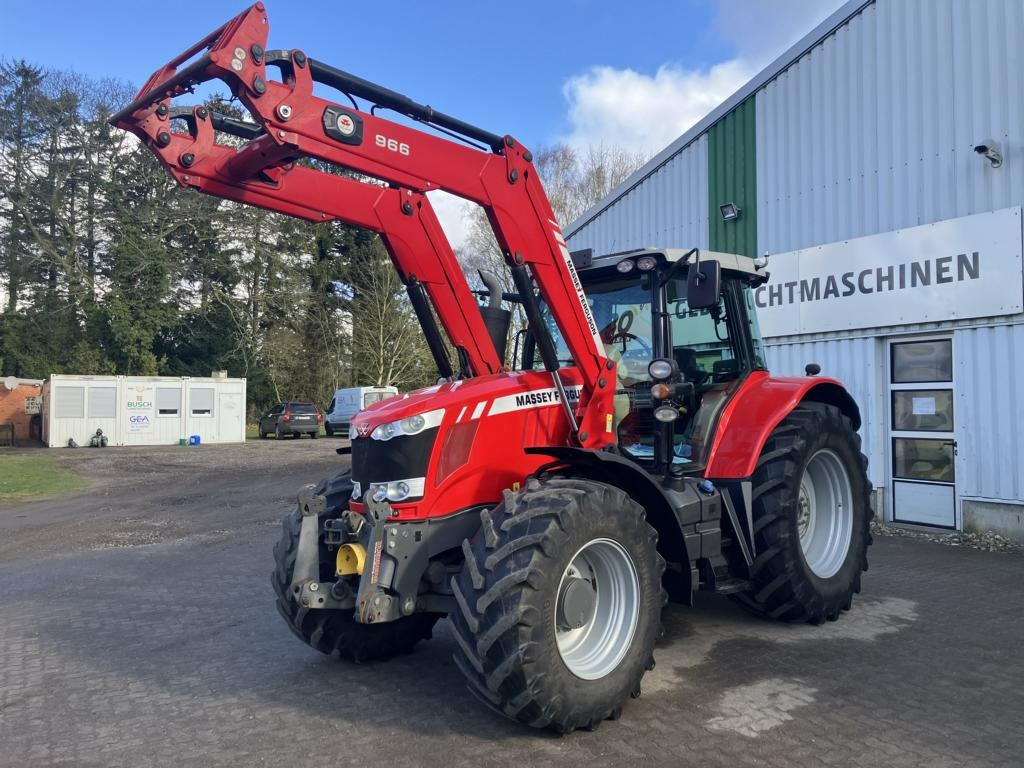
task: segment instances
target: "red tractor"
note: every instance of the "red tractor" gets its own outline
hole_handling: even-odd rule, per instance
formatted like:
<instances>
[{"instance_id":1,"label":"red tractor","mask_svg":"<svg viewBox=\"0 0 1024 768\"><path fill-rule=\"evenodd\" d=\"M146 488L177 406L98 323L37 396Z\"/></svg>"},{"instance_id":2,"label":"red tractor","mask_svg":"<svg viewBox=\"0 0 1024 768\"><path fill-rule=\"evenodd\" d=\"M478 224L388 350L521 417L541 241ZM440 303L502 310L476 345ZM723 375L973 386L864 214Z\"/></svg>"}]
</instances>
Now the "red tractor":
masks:
<instances>
[{"instance_id":1,"label":"red tractor","mask_svg":"<svg viewBox=\"0 0 1024 768\"><path fill-rule=\"evenodd\" d=\"M653 664L662 608L668 598L691 605L696 589L726 593L769 618L816 623L837 619L861 587L872 515L857 405L839 382L823 377L774 378L767 372L750 290L769 279L761 263L718 252L649 249L609 255L569 252L526 148L304 55L300 50L268 50L266 10L258 2L157 72L112 123L137 134L184 187L317 222L341 220L378 232L407 289L440 373L437 385L377 404L353 417L350 468L303 491L275 549L277 605L294 634L317 650L361 662L408 651L447 615L455 642L454 660L479 699L508 718L565 732L615 718ZM425 195L440 188L484 207L517 289L504 294L489 275L486 307L471 289ZM224 81L252 119L229 118L204 107L172 107L173 99L214 77ZM511 303L519 303L528 322L507 356ZM313 95L315 82L348 96L344 105ZM407 119L399 122L380 116L386 109ZM352 173L327 173L328 163Z\"/></svg>"}]
</instances>

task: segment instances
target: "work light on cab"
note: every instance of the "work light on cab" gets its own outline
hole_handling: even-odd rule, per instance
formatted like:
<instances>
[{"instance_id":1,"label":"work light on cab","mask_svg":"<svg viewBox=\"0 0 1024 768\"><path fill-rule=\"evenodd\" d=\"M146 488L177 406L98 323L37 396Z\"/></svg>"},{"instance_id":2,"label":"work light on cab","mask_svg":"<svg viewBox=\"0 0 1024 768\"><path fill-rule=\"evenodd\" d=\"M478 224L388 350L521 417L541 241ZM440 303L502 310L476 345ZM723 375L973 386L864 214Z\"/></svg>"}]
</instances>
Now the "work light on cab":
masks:
<instances>
[{"instance_id":1,"label":"work light on cab","mask_svg":"<svg viewBox=\"0 0 1024 768\"><path fill-rule=\"evenodd\" d=\"M666 380L672 377L675 367L672 360L659 358L651 361L648 367L648 372L653 380Z\"/></svg>"}]
</instances>

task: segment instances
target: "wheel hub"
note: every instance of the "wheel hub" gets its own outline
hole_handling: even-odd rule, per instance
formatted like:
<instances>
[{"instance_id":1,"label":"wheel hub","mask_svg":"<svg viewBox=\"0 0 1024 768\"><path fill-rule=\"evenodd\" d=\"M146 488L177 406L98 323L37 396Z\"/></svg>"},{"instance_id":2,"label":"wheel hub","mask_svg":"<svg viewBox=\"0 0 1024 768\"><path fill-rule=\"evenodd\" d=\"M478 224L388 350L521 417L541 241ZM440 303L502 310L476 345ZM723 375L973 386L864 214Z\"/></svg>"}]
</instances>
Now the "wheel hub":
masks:
<instances>
[{"instance_id":1,"label":"wheel hub","mask_svg":"<svg viewBox=\"0 0 1024 768\"><path fill-rule=\"evenodd\" d=\"M583 627L593 619L597 600L595 585L586 579L570 573L575 570L570 567L566 574L567 578L563 583L558 602L558 627L562 630L574 630Z\"/></svg>"},{"instance_id":2,"label":"wheel hub","mask_svg":"<svg viewBox=\"0 0 1024 768\"><path fill-rule=\"evenodd\" d=\"M560 580L553 620L559 654L570 672L585 680L595 680L606 676L617 667L630 648L639 619L640 605L640 583L632 559L621 544L611 539L603 538L593 540L579 549L571 559Z\"/></svg>"}]
</instances>

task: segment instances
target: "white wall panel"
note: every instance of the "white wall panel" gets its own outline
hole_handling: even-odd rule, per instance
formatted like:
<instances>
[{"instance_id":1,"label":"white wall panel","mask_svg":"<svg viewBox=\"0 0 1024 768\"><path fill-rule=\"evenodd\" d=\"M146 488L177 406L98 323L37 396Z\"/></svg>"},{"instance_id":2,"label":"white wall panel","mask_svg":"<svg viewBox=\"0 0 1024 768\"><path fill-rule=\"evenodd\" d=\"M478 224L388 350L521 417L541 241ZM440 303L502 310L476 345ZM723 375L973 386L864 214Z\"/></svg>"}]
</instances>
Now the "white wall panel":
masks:
<instances>
[{"instance_id":1,"label":"white wall panel","mask_svg":"<svg viewBox=\"0 0 1024 768\"><path fill-rule=\"evenodd\" d=\"M843 23L757 93L758 250L780 252L1021 204L1024 198L1024 4L1019 0L877 0ZM990 137L1002 143L1003 167L994 170L972 150L974 145Z\"/></svg>"},{"instance_id":2,"label":"white wall panel","mask_svg":"<svg viewBox=\"0 0 1024 768\"><path fill-rule=\"evenodd\" d=\"M821 375L836 378L845 385L860 409L862 424L859 431L862 439L862 448L869 461L869 475L874 487L884 486L886 476L884 443L886 427L884 405L878 394L880 381L884 383L885 370L880 343L876 338L856 338L766 345L767 363L772 375L805 376L805 365L812 362L821 365Z\"/></svg>"},{"instance_id":3,"label":"white wall panel","mask_svg":"<svg viewBox=\"0 0 1024 768\"><path fill-rule=\"evenodd\" d=\"M1006 326L982 327L960 330L954 333L955 379L956 395L954 415L958 442L957 483L960 496L1005 500L1024 500L1024 391L1024 324Z\"/></svg>"},{"instance_id":4,"label":"white wall panel","mask_svg":"<svg viewBox=\"0 0 1024 768\"><path fill-rule=\"evenodd\" d=\"M707 137L701 136L652 172L568 239L571 250L593 248L597 255L644 247L707 248L709 235L708 216Z\"/></svg>"}]
</instances>

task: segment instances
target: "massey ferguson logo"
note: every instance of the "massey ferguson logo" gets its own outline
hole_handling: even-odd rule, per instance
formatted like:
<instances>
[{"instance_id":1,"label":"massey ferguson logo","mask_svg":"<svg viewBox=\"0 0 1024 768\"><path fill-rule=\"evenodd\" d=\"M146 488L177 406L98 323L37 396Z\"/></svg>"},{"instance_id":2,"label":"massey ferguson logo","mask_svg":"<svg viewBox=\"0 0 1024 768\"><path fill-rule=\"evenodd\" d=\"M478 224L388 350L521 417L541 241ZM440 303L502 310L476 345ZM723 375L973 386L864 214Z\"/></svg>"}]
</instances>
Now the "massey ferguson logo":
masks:
<instances>
[{"instance_id":1,"label":"massey ferguson logo","mask_svg":"<svg viewBox=\"0 0 1024 768\"><path fill-rule=\"evenodd\" d=\"M366 423L356 425L357 434L361 437L366 437L370 430L370 426Z\"/></svg>"}]
</instances>

